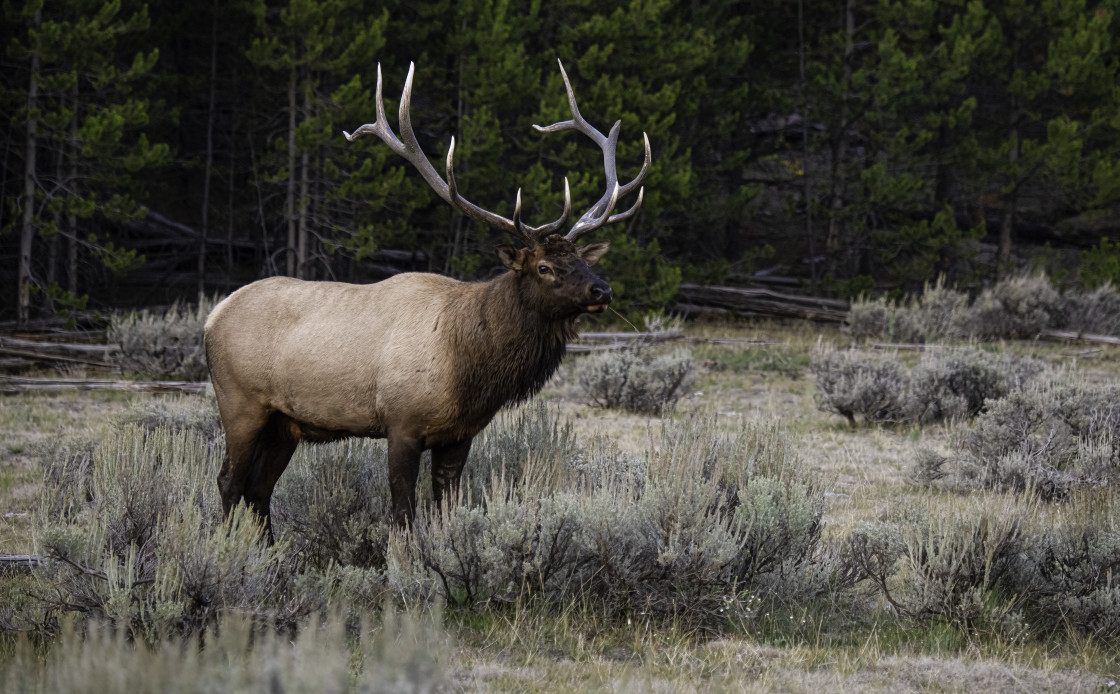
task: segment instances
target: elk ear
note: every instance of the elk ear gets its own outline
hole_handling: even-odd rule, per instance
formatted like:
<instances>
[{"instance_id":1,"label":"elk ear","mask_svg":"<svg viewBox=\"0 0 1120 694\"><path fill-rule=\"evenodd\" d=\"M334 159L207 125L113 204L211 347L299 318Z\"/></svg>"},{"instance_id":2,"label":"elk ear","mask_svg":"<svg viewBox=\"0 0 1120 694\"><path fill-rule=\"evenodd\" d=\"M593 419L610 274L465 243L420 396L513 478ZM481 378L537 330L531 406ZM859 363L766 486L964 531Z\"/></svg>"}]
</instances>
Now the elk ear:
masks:
<instances>
[{"instance_id":1,"label":"elk ear","mask_svg":"<svg viewBox=\"0 0 1120 694\"><path fill-rule=\"evenodd\" d=\"M610 246L609 242L599 242L582 247L577 250L579 255L590 267L597 262L606 254Z\"/></svg>"},{"instance_id":2,"label":"elk ear","mask_svg":"<svg viewBox=\"0 0 1120 694\"><path fill-rule=\"evenodd\" d=\"M501 245L496 248L498 257L504 266L509 269L515 271L520 271L524 267L525 261L526 249L518 249L510 245Z\"/></svg>"}]
</instances>

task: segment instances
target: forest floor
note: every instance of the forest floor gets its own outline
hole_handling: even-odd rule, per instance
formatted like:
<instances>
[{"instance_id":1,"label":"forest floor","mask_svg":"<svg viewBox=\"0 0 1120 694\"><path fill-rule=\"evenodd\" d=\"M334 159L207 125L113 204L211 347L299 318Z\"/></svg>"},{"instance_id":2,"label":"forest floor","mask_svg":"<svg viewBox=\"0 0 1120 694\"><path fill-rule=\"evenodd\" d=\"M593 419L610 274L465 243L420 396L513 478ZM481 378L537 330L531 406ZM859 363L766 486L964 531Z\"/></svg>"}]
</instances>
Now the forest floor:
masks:
<instances>
[{"instance_id":1,"label":"forest floor","mask_svg":"<svg viewBox=\"0 0 1120 694\"><path fill-rule=\"evenodd\" d=\"M573 605L561 611L532 607L513 612L446 612L441 616L451 654L450 691L654 691L925 692L1118 691L1120 646L1079 638L1010 644L967 638L938 627L886 621L871 631L864 629L838 647L837 640L810 636L787 642L740 633L712 635L692 633L670 624L616 623L600 617L591 606ZM821 341L844 346L850 341L834 327L802 323L765 323L689 326L688 335L754 337L768 344L696 345L689 347L700 372L689 395L676 406L676 417L701 411L732 427L743 419L775 422L788 432L799 456L829 481L824 535L839 536L931 492L911 482L911 471L918 449L951 450L961 423L923 427L852 427L841 417L818 410L809 366L812 349ZM137 399L162 396L112 393L70 393L0 395L0 554L33 554L32 519L40 490L41 463L56 441L69 436L97 434L111 418ZM571 373L574 354L542 393L582 437L606 437L620 447L640 453L652 445L659 420L589 407ZM1092 379L1120 379L1120 346L1089 350L1063 343L1020 342L1000 347L1083 371Z\"/></svg>"}]
</instances>

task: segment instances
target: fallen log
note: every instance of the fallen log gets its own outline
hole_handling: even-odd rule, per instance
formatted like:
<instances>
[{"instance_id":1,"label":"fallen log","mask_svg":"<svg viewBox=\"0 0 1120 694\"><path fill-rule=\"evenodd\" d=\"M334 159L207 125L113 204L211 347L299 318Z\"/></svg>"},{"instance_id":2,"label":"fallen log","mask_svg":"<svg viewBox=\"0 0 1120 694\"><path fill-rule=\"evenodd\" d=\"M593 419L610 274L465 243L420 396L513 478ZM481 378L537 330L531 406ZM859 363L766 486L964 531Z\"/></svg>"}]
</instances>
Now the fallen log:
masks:
<instances>
[{"instance_id":1,"label":"fallen log","mask_svg":"<svg viewBox=\"0 0 1120 694\"><path fill-rule=\"evenodd\" d=\"M97 379L76 379L9 376L0 375L0 393L12 393L42 391L67 391L72 390L87 391L98 390L132 392L171 393L199 394L209 386L209 382L153 381L136 381Z\"/></svg>"},{"instance_id":2,"label":"fallen log","mask_svg":"<svg viewBox=\"0 0 1120 694\"><path fill-rule=\"evenodd\" d=\"M27 572L45 562L37 555L24 554L22 555L0 555L0 574L4 573Z\"/></svg>"},{"instance_id":3,"label":"fallen log","mask_svg":"<svg viewBox=\"0 0 1120 694\"><path fill-rule=\"evenodd\" d=\"M1071 331L1044 330L1039 333L1040 338L1060 340L1075 340L1109 344L1120 345L1120 337L1115 336L1094 334Z\"/></svg>"},{"instance_id":4,"label":"fallen log","mask_svg":"<svg viewBox=\"0 0 1120 694\"><path fill-rule=\"evenodd\" d=\"M763 288L744 288L682 284L677 292L683 303L703 307L714 307L730 310L739 314L783 317L832 322L842 322L847 316L849 305L847 301L783 293Z\"/></svg>"},{"instance_id":5,"label":"fallen log","mask_svg":"<svg viewBox=\"0 0 1120 694\"><path fill-rule=\"evenodd\" d=\"M106 367L112 365L109 358L110 353L119 349L117 345L52 342L37 341L0 336L0 354L38 361L60 361Z\"/></svg>"},{"instance_id":6,"label":"fallen log","mask_svg":"<svg viewBox=\"0 0 1120 694\"><path fill-rule=\"evenodd\" d=\"M674 315L689 319L704 319L709 320L726 319L731 313L728 309L709 306L702 306L690 303L675 303L670 312L673 316Z\"/></svg>"},{"instance_id":7,"label":"fallen log","mask_svg":"<svg viewBox=\"0 0 1120 694\"><path fill-rule=\"evenodd\" d=\"M580 342L607 342L620 340L650 342L655 343L685 338L681 332L671 331L628 332L590 332L580 333L578 337Z\"/></svg>"},{"instance_id":8,"label":"fallen log","mask_svg":"<svg viewBox=\"0 0 1120 694\"><path fill-rule=\"evenodd\" d=\"M580 333L578 342L568 343L567 352L577 353L598 352L624 349L673 341L681 341L690 344L707 344L757 346L770 346L784 343L755 338L690 336L674 331L660 331L656 332L604 332Z\"/></svg>"},{"instance_id":9,"label":"fallen log","mask_svg":"<svg viewBox=\"0 0 1120 694\"><path fill-rule=\"evenodd\" d=\"M34 361L59 361L105 367L113 366L107 361L50 352L41 352L29 350L16 349L0 346L0 354L10 355L16 357L22 357Z\"/></svg>"},{"instance_id":10,"label":"fallen log","mask_svg":"<svg viewBox=\"0 0 1120 694\"><path fill-rule=\"evenodd\" d=\"M14 348L20 348L36 350L66 352L75 352L89 354L104 354L118 350L119 345L107 344L75 343L70 342L29 340L11 337L0 336L0 346Z\"/></svg>"}]
</instances>

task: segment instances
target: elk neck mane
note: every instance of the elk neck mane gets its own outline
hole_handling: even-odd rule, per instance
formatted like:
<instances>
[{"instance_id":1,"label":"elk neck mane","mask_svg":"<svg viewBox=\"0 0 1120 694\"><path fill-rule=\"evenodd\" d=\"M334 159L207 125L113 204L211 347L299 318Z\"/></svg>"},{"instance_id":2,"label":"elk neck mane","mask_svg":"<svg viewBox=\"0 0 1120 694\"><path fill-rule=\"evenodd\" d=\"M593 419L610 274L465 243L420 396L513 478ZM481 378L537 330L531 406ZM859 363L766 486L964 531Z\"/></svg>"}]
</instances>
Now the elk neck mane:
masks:
<instances>
[{"instance_id":1,"label":"elk neck mane","mask_svg":"<svg viewBox=\"0 0 1120 694\"><path fill-rule=\"evenodd\" d=\"M567 342L575 337L574 315L556 317L545 315L539 306L535 306L531 294L527 296L518 273L509 271L491 280L468 285L458 298L462 303L447 315L454 321L448 333L449 346L467 368L460 369L458 388L464 403L472 403L468 409L486 408L496 410L507 404L524 401L539 391L557 369L566 351Z\"/></svg>"}]
</instances>

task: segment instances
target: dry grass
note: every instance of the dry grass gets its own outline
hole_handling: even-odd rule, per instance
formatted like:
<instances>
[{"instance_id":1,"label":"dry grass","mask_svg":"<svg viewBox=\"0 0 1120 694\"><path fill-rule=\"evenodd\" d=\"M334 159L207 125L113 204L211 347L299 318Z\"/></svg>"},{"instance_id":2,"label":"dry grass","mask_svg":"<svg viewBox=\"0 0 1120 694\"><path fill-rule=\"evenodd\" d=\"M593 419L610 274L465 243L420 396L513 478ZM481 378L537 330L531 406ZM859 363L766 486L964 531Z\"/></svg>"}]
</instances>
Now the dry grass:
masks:
<instances>
[{"instance_id":1,"label":"dry grass","mask_svg":"<svg viewBox=\"0 0 1120 694\"><path fill-rule=\"evenodd\" d=\"M598 613L593 606L576 603L557 609L534 605L446 612L441 626L421 628L423 642L434 649L422 681L445 691L736 691L971 691L1116 691L1118 646L1072 635L1015 643L972 637L940 624L904 624L888 613L863 615L847 624L815 618L811 606L762 618L714 638L671 623ZM907 507L955 509L962 503L959 495L934 491L911 482L911 470L918 448L946 451L953 445L955 423L915 427L874 427L852 431L841 417L820 412L815 406L813 381L806 370L790 369L821 340L847 344L838 330L809 325L759 324L751 327L715 325L690 327L689 335L746 337L777 343L773 345L707 346L704 359L722 364L702 370L693 392L677 405L677 413L706 412L730 432L742 421L778 422L789 433L801 459L829 481L824 538L840 539L856 528ZM6 396L0 404L0 515L33 512L41 463L62 441L101 440L137 396L83 394ZM393 664L416 655L416 637L403 646L382 638L358 649L345 633L324 628L323 638L347 654L326 652L304 633L286 643L265 641L270 669L257 673L247 664L238 673L241 691L267 690L266 681L291 682L288 692L319 688L327 680L341 691L359 690L353 663L358 655L394 674ZM67 680L68 686L112 679L102 662L176 678L188 669L218 679L222 666L176 646L136 653L106 635L82 648L77 641L48 655L25 650L13 661L0 650L0 691L19 691L32 675L71 652L79 674ZM648 450L660 431L660 419L586 407L567 365L543 392L581 439L602 438L636 455ZM1090 352L1068 345L1018 341L1000 348L1077 369L1095 380L1116 380L1120 374L1120 348L1107 346ZM0 518L0 554L33 551L28 515ZM415 691L422 682L406 682L390 691ZM778 356L763 358L746 351L778 350ZM372 616L370 633L379 633L380 617ZM314 685L305 677L322 671L324 679ZM41 692L59 679L36 680ZM32 672L28 677L12 678L12 672ZM294 663L302 662L308 673L300 674ZM92 645L110 651L95 656Z\"/></svg>"}]
</instances>

